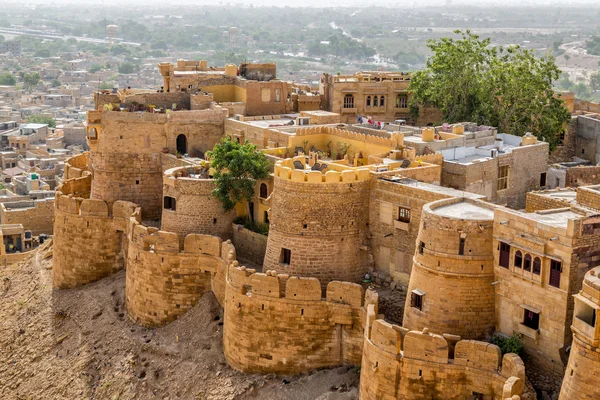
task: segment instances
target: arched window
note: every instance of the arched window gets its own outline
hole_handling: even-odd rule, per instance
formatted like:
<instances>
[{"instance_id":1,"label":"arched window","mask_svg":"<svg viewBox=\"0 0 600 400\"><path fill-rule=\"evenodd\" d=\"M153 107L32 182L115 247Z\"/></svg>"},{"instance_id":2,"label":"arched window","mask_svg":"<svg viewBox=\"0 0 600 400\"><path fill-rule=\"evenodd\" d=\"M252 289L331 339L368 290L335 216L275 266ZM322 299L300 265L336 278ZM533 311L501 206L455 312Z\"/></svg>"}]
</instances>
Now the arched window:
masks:
<instances>
[{"instance_id":1,"label":"arched window","mask_svg":"<svg viewBox=\"0 0 600 400\"><path fill-rule=\"evenodd\" d=\"M187 139L185 135L181 134L177 136L176 143L176 149L179 154L187 154Z\"/></svg>"},{"instance_id":2,"label":"arched window","mask_svg":"<svg viewBox=\"0 0 600 400\"><path fill-rule=\"evenodd\" d=\"M385 103L385 98L386 97L382 96L380 98L380 107L384 107Z\"/></svg>"},{"instance_id":3,"label":"arched window","mask_svg":"<svg viewBox=\"0 0 600 400\"><path fill-rule=\"evenodd\" d=\"M260 188L260 194L259 192L260 198L266 199L268 196L268 188L266 184L265 183L261 183Z\"/></svg>"},{"instance_id":4,"label":"arched window","mask_svg":"<svg viewBox=\"0 0 600 400\"><path fill-rule=\"evenodd\" d=\"M97 139L97 131L95 127L93 127L89 129L88 138L93 139Z\"/></svg>"},{"instance_id":5,"label":"arched window","mask_svg":"<svg viewBox=\"0 0 600 400\"><path fill-rule=\"evenodd\" d=\"M530 254L526 254L524 258L524 271L529 271L531 270L532 258Z\"/></svg>"},{"instance_id":6,"label":"arched window","mask_svg":"<svg viewBox=\"0 0 600 400\"><path fill-rule=\"evenodd\" d=\"M541 260L539 257L535 257L533 263L533 273L537 275L540 275L541 273Z\"/></svg>"},{"instance_id":7,"label":"arched window","mask_svg":"<svg viewBox=\"0 0 600 400\"><path fill-rule=\"evenodd\" d=\"M366 99L366 107L370 107L371 105L371 96L367 96Z\"/></svg>"},{"instance_id":8,"label":"arched window","mask_svg":"<svg viewBox=\"0 0 600 400\"><path fill-rule=\"evenodd\" d=\"M373 107L378 107L378 96L374 96L373 99Z\"/></svg>"},{"instance_id":9,"label":"arched window","mask_svg":"<svg viewBox=\"0 0 600 400\"><path fill-rule=\"evenodd\" d=\"M522 255L521 251L517 251L515 252L514 261L514 267L517 268L521 268L522 266Z\"/></svg>"},{"instance_id":10,"label":"arched window","mask_svg":"<svg viewBox=\"0 0 600 400\"><path fill-rule=\"evenodd\" d=\"M346 94L344 98L344 108L354 108L354 96L351 94Z\"/></svg>"}]
</instances>

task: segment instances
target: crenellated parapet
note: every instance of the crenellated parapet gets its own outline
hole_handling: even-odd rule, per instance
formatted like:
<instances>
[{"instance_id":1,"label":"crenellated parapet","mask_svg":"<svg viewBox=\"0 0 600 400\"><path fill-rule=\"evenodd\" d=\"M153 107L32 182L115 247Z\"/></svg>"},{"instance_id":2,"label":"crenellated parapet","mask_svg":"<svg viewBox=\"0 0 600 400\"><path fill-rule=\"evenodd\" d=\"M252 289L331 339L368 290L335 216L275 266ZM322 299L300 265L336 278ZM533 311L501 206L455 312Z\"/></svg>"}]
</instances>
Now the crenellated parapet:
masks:
<instances>
[{"instance_id":1,"label":"crenellated parapet","mask_svg":"<svg viewBox=\"0 0 600 400\"><path fill-rule=\"evenodd\" d=\"M249 372L292 374L305 372L317 368L359 364L362 350L366 308L369 304L377 307L377 293L369 290L365 293L360 285L347 282L329 282L324 294L320 281L314 278L292 277L272 271L258 273L245 267L239 267L236 262L228 266L225 297L224 352L229 364L236 369Z\"/></svg>"},{"instance_id":2,"label":"crenellated parapet","mask_svg":"<svg viewBox=\"0 0 600 400\"><path fill-rule=\"evenodd\" d=\"M176 233L145 226L132 218L130 233L128 240L126 288L127 310L130 318L135 322L145 326L161 326L176 319L194 306L202 295L210 291L214 292L219 302L223 303L225 271L227 264L235 260L235 250L230 241L224 242L218 237L200 234L187 234L182 244Z\"/></svg>"},{"instance_id":3,"label":"crenellated parapet","mask_svg":"<svg viewBox=\"0 0 600 400\"><path fill-rule=\"evenodd\" d=\"M317 171L302 169L295 169L293 163L296 161L304 163L295 159L286 159L276 163L274 169L274 176L278 177L283 180L287 180L300 183L337 183L348 184L367 181L371 178L369 169L365 168L337 170Z\"/></svg>"},{"instance_id":4,"label":"crenellated parapet","mask_svg":"<svg viewBox=\"0 0 600 400\"><path fill-rule=\"evenodd\" d=\"M55 199L53 268L53 288L70 288L96 281L120 270L124 265L124 258L123 235L127 233L130 219L136 210L136 204L120 200L110 205L102 200L85 199L57 191ZM141 221L139 210L135 217Z\"/></svg>"},{"instance_id":5,"label":"crenellated parapet","mask_svg":"<svg viewBox=\"0 0 600 400\"><path fill-rule=\"evenodd\" d=\"M502 356L500 348L490 343L470 340L460 340L460 336L431 334L426 328L422 331L411 330L376 319L375 311L371 308L368 313L361 371L360 396L362 400L399 399L433 399L456 400L469 398L476 394L495 399L519 399L523 392L525 380L525 368L522 360L515 354L510 353Z\"/></svg>"}]
</instances>

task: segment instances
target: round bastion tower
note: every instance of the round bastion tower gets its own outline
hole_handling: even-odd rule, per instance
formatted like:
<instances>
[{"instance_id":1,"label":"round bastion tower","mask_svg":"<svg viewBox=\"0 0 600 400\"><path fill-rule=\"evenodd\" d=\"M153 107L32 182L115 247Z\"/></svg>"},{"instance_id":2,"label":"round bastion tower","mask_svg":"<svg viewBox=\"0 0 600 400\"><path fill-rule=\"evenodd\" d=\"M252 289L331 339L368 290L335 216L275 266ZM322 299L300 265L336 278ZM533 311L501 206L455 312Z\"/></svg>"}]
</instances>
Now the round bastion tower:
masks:
<instances>
[{"instance_id":1,"label":"round bastion tower","mask_svg":"<svg viewBox=\"0 0 600 400\"><path fill-rule=\"evenodd\" d=\"M292 169L293 161L301 162L305 157L295 157L299 160L286 159L277 163L274 170L274 189L271 196L270 227L264 263L264 270L274 270L278 273L318 278L323 286L334 280L357 282L363 277L366 271L364 259L361 248L368 218L369 186L370 172L365 169L320 172L303 169Z\"/></svg>"},{"instance_id":2,"label":"round bastion tower","mask_svg":"<svg viewBox=\"0 0 600 400\"><path fill-rule=\"evenodd\" d=\"M218 236L225 240L232 238L232 224L235 217L235 210L225 212L221 203L212 193L215 187L215 182L208 174L208 165L202 166L189 166L172 168L164 172L163 183L163 206L161 222L161 229L165 231L176 232L182 242L184 237L190 233L207 234Z\"/></svg>"},{"instance_id":3,"label":"round bastion tower","mask_svg":"<svg viewBox=\"0 0 600 400\"><path fill-rule=\"evenodd\" d=\"M600 267L595 267L585 275L582 290L574 296L574 314L571 329L573 333L573 340L569 358L562 385L559 400L594 400L599 398L600 378L600 328L597 317L600 306Z\"/></svg>"},{"instance_id":4,"label":"round bastion tower","mask_svg":"<svg viewBox=\"0 0 600 400\"><path fill-rule=\"evenodd\" d=\"M462 198L453 198L434 202L424 205L410 279L403 321L403 327L412 330L421 330L427 328L438 334L446 333L460 336L465 339L485 339L493 334L495 327L495 302L493 282L494 278L492 242L492 236L494 212L493 207L485 203Z\"/></svg>"}]
</instances>

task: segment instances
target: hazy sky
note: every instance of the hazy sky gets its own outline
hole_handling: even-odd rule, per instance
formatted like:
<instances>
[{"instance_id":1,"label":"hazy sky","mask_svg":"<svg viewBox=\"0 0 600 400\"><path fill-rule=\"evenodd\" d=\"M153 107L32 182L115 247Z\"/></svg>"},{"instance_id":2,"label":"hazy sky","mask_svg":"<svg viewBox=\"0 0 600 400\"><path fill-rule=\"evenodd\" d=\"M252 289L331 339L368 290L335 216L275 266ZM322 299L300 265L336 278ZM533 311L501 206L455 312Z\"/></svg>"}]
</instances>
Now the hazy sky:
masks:
<instances>
[{"instance_id":1,"label":"hazy sky","mask_svg":"<svg viewBox=\"0 0 600 400\"><path fill-rule=\"evenodd\" d=\"M379 6L402 7L419 7L435 5L439 6L447 4L447 0L409 0L401 1L379 0L371 0L367 2L359 0L331 0L327 1L319 0L197 0L171 0L166 3L162 0L128 0L126 4L152 5L156 6L168 4L170 8L179 4L194 5L212 5L227 4L232 5L239 4L261 6L321 7L367 7L375 5ZM450 0L452 5L466 4L470 5L491 7L498 6L541 6L545 5L579 7L594 5L600 6L600 0L579 0L575 2L552 0L504 0L500 2L496 0ZM47 0L16 1L12 0L0 0L7 3L17 4L48 4ZM51 4L90 4L88 0L53 0ZM95 4L124 4L122 0L100 0Z\"/></svg>"}]
</instances>

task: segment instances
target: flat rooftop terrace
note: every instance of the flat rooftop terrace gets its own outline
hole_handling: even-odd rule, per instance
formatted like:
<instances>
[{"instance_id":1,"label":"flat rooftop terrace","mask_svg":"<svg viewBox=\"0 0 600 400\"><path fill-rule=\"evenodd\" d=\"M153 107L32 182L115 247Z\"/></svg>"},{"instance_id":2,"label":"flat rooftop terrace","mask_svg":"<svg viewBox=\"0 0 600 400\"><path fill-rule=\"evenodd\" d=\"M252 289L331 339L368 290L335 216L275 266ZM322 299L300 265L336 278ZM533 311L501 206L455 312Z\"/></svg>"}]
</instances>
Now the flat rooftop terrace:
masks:
<instances>
[{"instance_id":1,"label":"flat rooftop terrace","mask_svg":"<svg viewBox=\"0 0 600 400\"><path fill-rule=\"evenodd\" d=\"M494 210L468 202L463 201L461 202L455 203L438 207L432 210L434 214L450 218L473 220L494 220Z\"/></svg>"},{"instance_id":2,"label":"flat rooftop terrace","mask_svg":"<svg viewBox=\"0 0 600 400\"><path fill-rule=\"evenodd\" d=\"M390 182L403 185L408 186L430 192L446 195L449 197L460 197L474 199L485 199L485 196L473 193L461 191L456 189L441 186L423 182L409 178L405 178L393 176L394 177L383 177L378 179Z\"/></svg>"},{"instance_id":3,"label":"flat rooftop terrace","mask_svg":"<svg viewBox=\"0 0 600 400\"><path fill-rule=\"evenodd\" d=\"M575 204L576 202L576 196L577 194L575 190L559 190L561 191L556 191L536 192L537 196L538 195L554 199L566 201Z\"/></svg>"},{"instance_id":4,"label":"flat rooftop terrace","mask_svg":"<svg viewBox=\"0 0 600 400\"><path fill-rule=\"evenodd\" d=\"M563 210L565 211L547 212L540 212L530 213L526 214L527 217L534 221L538 222L555 227L566 229L568 225L568 220L575 220L580 219L583 217L582 215L569 210Z\"/></svg>"}]
</instances>

